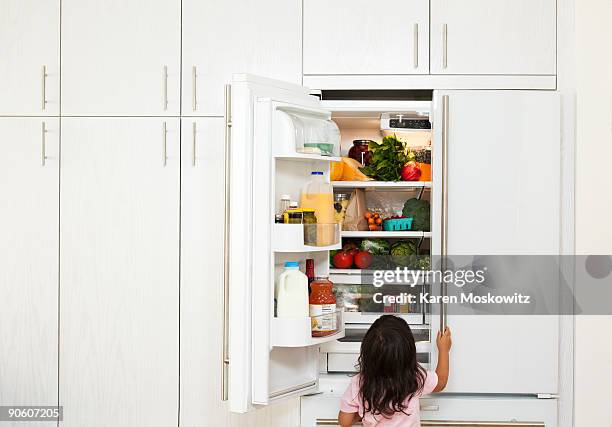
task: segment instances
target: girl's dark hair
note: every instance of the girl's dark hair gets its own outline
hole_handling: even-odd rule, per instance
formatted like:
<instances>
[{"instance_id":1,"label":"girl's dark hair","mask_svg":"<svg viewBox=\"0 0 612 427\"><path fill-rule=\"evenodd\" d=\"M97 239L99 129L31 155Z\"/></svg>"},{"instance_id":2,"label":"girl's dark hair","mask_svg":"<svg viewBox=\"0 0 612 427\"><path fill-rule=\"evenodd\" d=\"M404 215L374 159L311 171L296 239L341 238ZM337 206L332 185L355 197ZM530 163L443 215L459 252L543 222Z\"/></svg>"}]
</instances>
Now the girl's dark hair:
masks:
<instances>
[{"instance_id":1,"label":"girl's dark hair","mask_svg":"<svg viewBox=\"0 0 612 427\"><path fill-rule=\"evenodd\" d=\"M389 418L396 412L402 412L407 415L405 402L416 396L422 391L426 377L426 371L418 364L415 341L409 326L403 319L392 315L383 315L373 323L363 339L357 366L360 374L360 390L364 414L369 411L373 415L382 415Z\"/></svg>"}]
</instances>

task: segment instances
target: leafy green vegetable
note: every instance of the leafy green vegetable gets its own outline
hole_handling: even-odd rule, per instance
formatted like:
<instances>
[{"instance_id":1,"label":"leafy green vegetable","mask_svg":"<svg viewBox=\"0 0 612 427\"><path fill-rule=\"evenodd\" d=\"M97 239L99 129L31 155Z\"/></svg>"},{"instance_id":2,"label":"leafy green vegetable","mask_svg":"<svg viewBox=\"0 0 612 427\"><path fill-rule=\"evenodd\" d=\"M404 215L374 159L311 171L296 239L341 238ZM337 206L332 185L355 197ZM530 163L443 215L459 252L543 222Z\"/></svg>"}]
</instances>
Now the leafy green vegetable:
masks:
<instances>
[{"instance_id":1,"label":"leafy green vegetable","mask_svg":"<svg viewBox=\"0 0 612 427\"><path fill-rule=\"evenodd\" d=\"M415 256L417 253L417 248L415 243L411 241L403 241L392 244L390 251L394 264L398 266L407 267L411 265L415 260Z\"/></svg>"},{"instance_id":2,"label":"leafy green vegetable","mask_svg":"<svg viewBox=\"0 0 612 427\"><path fill-rule=\"evenodd\" d=\"M404 164L408 161L405 145L395 135L385 137L381 143L372 141L369 145L369 149L372 153L372 157L370 163L361 169L364 174L377 180L384 181L400 181L401 177L400 173Z\"/></svg>"},{"instance_id":3,"label":"leafy green vegetable","mask_svg":"<svg viewBox=\"0 0 612 427\"><path fill-rule=\"evenodd\" d=\"M390 252L390 245L387 240L381 239L364 239L361 243L360 250L369 252L373 255L388 255Z\"/></svg>"},{"instance_id":4,"label":"leafy green vegetable","mask_svg":"<svg viewBox=\"0 0 612 427\"><path fill-rule=\"evenodd\" d=\"M404 217L413 217L412 230L419 231L430 231L430 206L429 201L413 198L406 201L403 208L402 213Z\"/></svg>"}]
</instances>

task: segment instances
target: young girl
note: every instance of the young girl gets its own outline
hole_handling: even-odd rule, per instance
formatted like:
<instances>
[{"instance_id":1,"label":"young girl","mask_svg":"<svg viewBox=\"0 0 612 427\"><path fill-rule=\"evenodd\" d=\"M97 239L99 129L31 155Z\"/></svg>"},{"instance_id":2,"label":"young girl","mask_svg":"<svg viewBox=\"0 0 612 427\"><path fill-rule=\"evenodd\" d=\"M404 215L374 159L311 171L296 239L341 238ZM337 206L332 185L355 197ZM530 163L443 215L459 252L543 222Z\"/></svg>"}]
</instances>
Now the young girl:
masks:
<instances>
[{"instance_id":1,"label":"young girl","mask_svg":"<svg viewBox=\"0 0 612 427\"><path fill-rule=\"evenodd\" d=\"M439 332L437 337L438 359L436 371L426 371L418 364L415 342L409 326L403 319L390 315L384 315L375 321L365 336L361 346L361 352L358 362L359 373L353 377L341 400L338 422L343 427L347 427L362 419L364 427L375 426L420 427L419 397L445 389L449 373L449 352L451 345L451 335L448 327L443 333Z\"/></svg>"}]
</instances>

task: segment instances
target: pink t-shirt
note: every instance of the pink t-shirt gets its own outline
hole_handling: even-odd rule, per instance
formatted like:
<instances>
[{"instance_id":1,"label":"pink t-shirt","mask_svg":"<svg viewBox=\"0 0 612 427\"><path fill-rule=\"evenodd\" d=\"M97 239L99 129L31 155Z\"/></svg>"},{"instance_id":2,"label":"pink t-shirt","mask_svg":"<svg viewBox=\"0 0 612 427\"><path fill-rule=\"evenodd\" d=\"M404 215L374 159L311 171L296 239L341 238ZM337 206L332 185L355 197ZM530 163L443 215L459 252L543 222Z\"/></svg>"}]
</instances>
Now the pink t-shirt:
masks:
<instances>
[{"instance_id":1,"label":"pink t-shirt","mask_svg":"<svg viewBox=\"0 0 612 427\"><path fill-rule=\"evenodd\" d=\"M419 401L418 397L431 393L437 385L438 380L437 373L428 370L422 392L417 396L404 403L408 407L405 411L408 415L401 412L397 412L390 418L386 418L381 414L374 416L370 413L366 413L362 420L364 427L380 426L391 427L420 427L420 414ZM360 394L359 380L360 376L356 374L352 379L341 400L340 407L341 412L363 414L363 409Z\"/></svg>"}]
</instances>

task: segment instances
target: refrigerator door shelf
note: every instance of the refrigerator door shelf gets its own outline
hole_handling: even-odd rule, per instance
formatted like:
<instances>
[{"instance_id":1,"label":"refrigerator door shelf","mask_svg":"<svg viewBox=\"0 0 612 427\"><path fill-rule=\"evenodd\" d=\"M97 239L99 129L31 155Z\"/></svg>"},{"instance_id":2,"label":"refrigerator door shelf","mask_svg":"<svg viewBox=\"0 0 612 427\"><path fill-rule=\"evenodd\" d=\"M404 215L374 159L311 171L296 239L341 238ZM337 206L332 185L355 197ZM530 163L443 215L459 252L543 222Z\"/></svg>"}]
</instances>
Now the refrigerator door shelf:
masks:
<instances>
[{"instance_id":1,"label":"refrigerator door shelf","mask_svg":"<svg viewBox=\"0 0 612 427\"><path fill-rule=\"evenodd\" d=\"M341 248L339 224L274 224L273 237L273 250L276 252L309 252L335 250ZM306 245L304 241L305 239L305 227L313 228L318 227L328 228L332 229L329 233L334 235L334 244L325 246L320 246Z\"/></svg>"},{"instance_id":2,"label":"refrigerator door shelf","mask_svg":"<svg viewBox=\"0 0 612 427\"><path fill-rule=\"evenodd\" d=\"M293 153L302 155L311 149L317 153L305 154L319 158L329 156L339 157L340 153L340 132L336 123L331 120L331 113L325 110L301 107L285 103L274 103L275 132L282 136L274 147L275 157L285 154L293 155ZM260 101L267 102L266 98Z\"/></svg>"},{"instance_id":3,"label":"refrigerator door shelf","mask_svg":"<svg viewBox=\"0 0 612 427\"><path fill-rule=\"evenodd\" d=\"M343 316L343 312L339 310L335 312L336 319L337 331L329 335L322 337L312 337L312 317L298 318L292 318L288 317L280 318L274 318L271 325L272 331L272 335L271 342L273 347L304 347L317 345L343 338L345 334Z\"/></svg>"}]
</instances>

